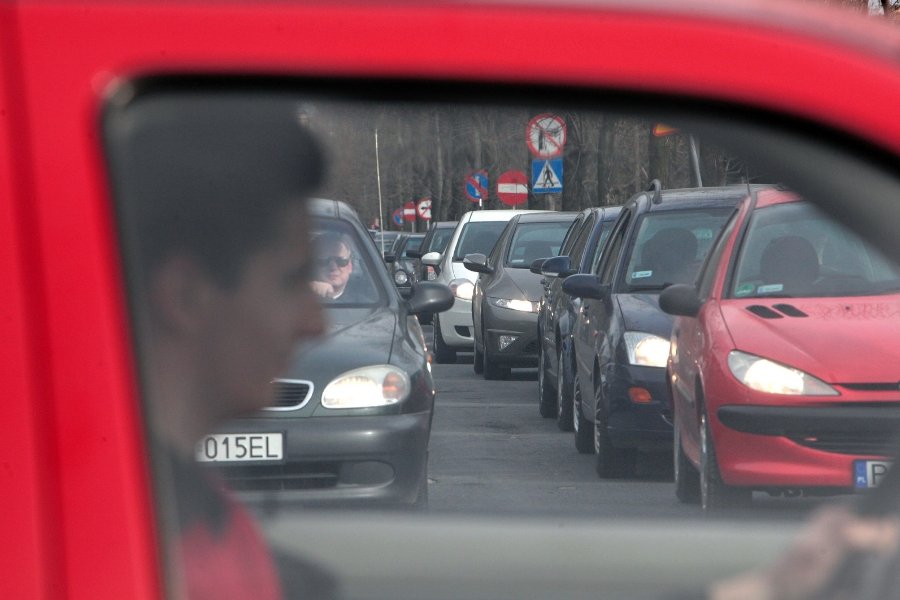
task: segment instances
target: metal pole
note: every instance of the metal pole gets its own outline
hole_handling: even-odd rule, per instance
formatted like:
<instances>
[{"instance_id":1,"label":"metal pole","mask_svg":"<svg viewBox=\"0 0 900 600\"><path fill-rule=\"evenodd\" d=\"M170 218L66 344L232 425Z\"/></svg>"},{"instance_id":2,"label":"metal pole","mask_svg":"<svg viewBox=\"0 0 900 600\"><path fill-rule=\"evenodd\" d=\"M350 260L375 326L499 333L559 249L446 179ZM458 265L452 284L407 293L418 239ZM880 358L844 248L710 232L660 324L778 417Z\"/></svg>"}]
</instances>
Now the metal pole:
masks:
<instances>
[{"instance_id":1,"label":"metal pole","mask_svg":"<svg viewBox=\"0 0 900 600\"><path fill-rule=\"evenodd\" d=\"M375 144L376 166L376 172L378 193L379 205L379 216L381 227L382 238L381 249L382 258L384 259L385 250L384 249L384 241L383 234L385 230L385 226L382 197L382 191L380 175L380 165L378 141L378 131L376 127L374 136Z\"/></svg>"},{"instance_id":2,"label":"metal pole","mask_svg":"<svg viewBox=\"0 0 900 600\"><path fill-rule=\"evenodd\" d=\"M692 163L695 176L697 187L703 187L702 179L700 170L699 159L699 152L698 145L694 136L690 134L689 139Z\"/></svg>"}]
</instances>

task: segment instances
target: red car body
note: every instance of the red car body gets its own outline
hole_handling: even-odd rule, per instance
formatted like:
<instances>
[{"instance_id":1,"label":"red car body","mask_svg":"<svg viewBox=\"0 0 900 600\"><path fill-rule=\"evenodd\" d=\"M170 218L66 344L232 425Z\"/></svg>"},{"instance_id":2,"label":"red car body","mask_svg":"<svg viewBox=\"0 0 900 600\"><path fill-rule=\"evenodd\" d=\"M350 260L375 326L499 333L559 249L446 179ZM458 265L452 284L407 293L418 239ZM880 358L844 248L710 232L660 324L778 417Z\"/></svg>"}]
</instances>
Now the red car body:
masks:
<instances>
[{"instance_id":1,"label":"red car body","mask_svg":"<svg viewBox=\"0 0 900 600\"><path fill-rule=\"evenodd\" d=\"M791 204L801 207L803 202L796 196L779 190L764 190L745 200L720 244L721 251L699 279L701 305L696 317L677 316L673 326L672 345L667 371L682 451L697 470L703 471L701 417L706 417L721 481L727 486L773 490L781 488L851 490L855 487L855 461L884 459L892 450L896 424L893 409L897 404L900 355L900 292L845 295L831 291L818 296L782 293L786 288L750 297L750 289L733 293L738 260L754 251L747 233L748 220L772 207ZM809 394L791 394L754 389L740 381L729 366L729 355L735 350L801 371L829 384Z\"/></svg>"},{"instance_id":2,"label":"red car body","mask_svg":"<svg viewBox=\"0 0 900 600\"><path fill-rule=\"evenodd\" d=\"M471 94L488 93L487 84L536 84L625 91L654 97L703 99L799 121L864 142L880 156L900 156L900 123L893 110L900 104L900 30L835 13L772 2L671 3L605 2L598 5L361 3L209 2L79 0L0 2L0 389L4 390L0 477L4 509L0 518L0 598L153 599L163 595L159 539L112 202L100 130L101 116L111 90L143 75L200 73L381 80L426 80L454 82ZM550 32L554 44L536 50L530 32Z\"/></svg>"}]
</instances>

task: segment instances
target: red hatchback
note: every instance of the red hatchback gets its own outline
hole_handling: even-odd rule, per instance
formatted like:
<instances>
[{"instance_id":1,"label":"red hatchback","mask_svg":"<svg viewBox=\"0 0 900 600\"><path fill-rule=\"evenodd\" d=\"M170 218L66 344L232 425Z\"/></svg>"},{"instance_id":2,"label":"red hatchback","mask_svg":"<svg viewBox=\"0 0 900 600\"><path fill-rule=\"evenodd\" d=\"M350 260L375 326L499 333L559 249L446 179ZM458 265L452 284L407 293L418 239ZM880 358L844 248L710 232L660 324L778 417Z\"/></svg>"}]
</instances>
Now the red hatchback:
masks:
<instances>
[{"instance_id":1,"label":"red hatchback","mask_svg":"<svg viewBox=\"0 0 900 600\"><path fill-rule=\"evenodd\" d=\"M828 218L812 205L785 191L766 190L747 198L724 230L695 286L675 285L664 291L659 302L665 311L678 316L674 324L667 375L674 409L676 494L683 502L700 500L705 510L748 500L754 489L776 494L827 493L874 487L886 470L900 417L900 271L863 239Z\"/></svg>"}]
</instances>

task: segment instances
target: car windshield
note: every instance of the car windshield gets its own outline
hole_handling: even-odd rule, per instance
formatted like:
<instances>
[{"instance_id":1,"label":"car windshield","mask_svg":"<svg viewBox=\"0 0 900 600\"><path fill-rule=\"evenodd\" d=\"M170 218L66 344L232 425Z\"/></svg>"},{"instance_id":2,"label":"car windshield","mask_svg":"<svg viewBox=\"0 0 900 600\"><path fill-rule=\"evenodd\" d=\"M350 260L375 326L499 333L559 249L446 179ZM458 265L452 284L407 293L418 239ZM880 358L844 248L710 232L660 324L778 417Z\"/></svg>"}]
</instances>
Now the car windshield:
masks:
<instances>
[{"instance_id":1,"label":"car windshield","mask_svg":"<svg viewBox=\"0 0 900 600\"><path fill-rule=\"evenodd\" d=\"M424 249L428 252L437 252L442 253L445 249L454 232L454 228L450 227L448 228L439 228L434 232L427 249Z\"/></svg>"},{"instance_id":2,"label":"car windshield","mask_svg":"<svg viewBox=\"0 0 900 600\"><path fill-rule=\"evenodd\" d=\"M373 275L375 267L369 248L356 230L346 223L335 220L320 219L315 222L311 238L317 256L311 286L327 306L334 308L347 308L357 306L368 306L383 303L386 299L377 279Z\"/></svg>"},{"instance_id":3,"label":"car windshield","mask_svg":"<svg viewBox=\"0 0 900 600\"><path fill-rule=\"evenodd\" d=\"M546 258L558 255L562 241L572 223L565 221L560 222L538 223L520 223L515 231L506 256L505 266L516 268L529 268L533 261L542 258Z\"/></svg>"},{"instance_id":4,"label":"car windshield","mask_svg":"<svg viewBox=\"0 0 900 600\"><path fill-rule=\"evenodd\" d=\"M748 230L739 251L734 279L730 292L732 298L776 297L824 297L876 295L900 292L900 269L859 236L827 217L812 205L804 202L791 202L757 209L752 216Z\"/></svg>"},{"instance_id":5,"label":"car windshield","mask_svg":"<svg viewBox=\"0 0 900 600\"><path fill-rule=\"evenodd\" d=\"M422 244L424 237L410 237L407 241L404 251L404 257L410 258L409 252L419 250Z\"/></svg>"},{"instance_id":6,"label":"car windshield","mask_svg":"<svg viewBox=\"0 0 900 600\"><path fill-rule=\"evenodd\" d=\"M472 221L464 224L452 258L453 261L462 261L467 254L479 253L489 255L506 225L507 221Z\"/></svg>"},{"instance_id":7,"label":"car windshield","mask_svg":"<svg viewBox=\"0 0 900 600\"><path fill-rule=\"evenodd\" d=\"M641 218L626 268L621 275L622 290L626 293L632 291L658 291L669 285L677 283L693 283L702 264L713 242L732 211L725 209L702 210L665 210L646 215Z\"/></svg>"}]
</instances>

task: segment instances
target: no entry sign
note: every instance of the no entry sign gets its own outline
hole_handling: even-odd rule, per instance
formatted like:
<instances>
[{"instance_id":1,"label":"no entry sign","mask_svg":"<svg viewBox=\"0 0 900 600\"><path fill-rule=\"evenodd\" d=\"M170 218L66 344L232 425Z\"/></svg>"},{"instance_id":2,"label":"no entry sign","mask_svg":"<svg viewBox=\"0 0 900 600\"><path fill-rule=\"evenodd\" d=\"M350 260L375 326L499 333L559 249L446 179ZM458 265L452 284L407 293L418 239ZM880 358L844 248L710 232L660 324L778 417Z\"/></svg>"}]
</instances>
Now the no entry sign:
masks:
<instances>
[{"instance_id":1,"label":"no entry sign","mask_svg":"<svg viewBox=\"0 0 900 600\"><path fill-rule=\"evenodd\" d=\"M403 211L403 219L408 222L412 222L416 220L416 204L411 201L404 204Z\"/></svg>"},{"instance_id":2,"label":"no entry sign","mask_svg":"<svg viewBox=\"0 0 900 600\"><path fill-rule=\"evenodd\" d=\"M536 116L530 120L526 128L526 142L530 151L535 157L548 158L559 156L562 152L566 141L566 126L562 117L547 113Z\"/></svg>"},{"instance_id":3,"label":"no entry sign","mask_svg":"<svg viewBox=\"0 0 900 600\"><path fill-rule=\"evenodd\" d=\"M526 203L528 198L528 179L525 173L521 171L511 170L505 172L499 176L498 180L497 191L499 200L504 204L508 206L515 206Z\"/></svg>"}]
</instances>

